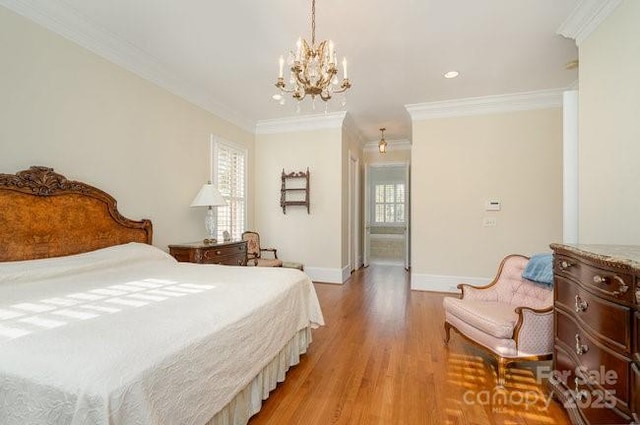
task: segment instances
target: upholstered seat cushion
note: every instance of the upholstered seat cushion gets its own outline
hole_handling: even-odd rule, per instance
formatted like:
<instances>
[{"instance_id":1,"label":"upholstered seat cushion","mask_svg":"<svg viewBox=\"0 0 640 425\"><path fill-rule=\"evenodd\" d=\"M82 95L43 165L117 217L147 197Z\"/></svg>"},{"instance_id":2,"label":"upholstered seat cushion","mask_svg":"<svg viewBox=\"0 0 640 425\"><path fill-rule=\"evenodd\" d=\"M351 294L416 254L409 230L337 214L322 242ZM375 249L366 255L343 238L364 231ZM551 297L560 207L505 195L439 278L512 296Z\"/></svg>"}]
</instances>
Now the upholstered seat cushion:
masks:
<instances>
[{"instance_id":1,"label":"upholstered seat cushion","mask_svg":"<svg viewBox=\"0 0 640 425\"><path fill-rule=\"evenodd\" d=\"M484 332L497 338L513 338L514 330L518 317L514 306L499 302L472 300L463 300L455 298L447 297L444 300L445 312L458 318L463 322L468 324Z\"/></svg>"},{"instance_id":2,"label":"upholstered seat cushion","mask_svg":"<svg viewBox=\"0 0 640 425\"><path fill-rule=\"evenodd\" d=\"M256 265L260 267L282 267L283 263L283 261L279 259L271 259L259 258L255 260L250 260L250 262L256 261L257 263Z\"/></svg>"}]
</instances>

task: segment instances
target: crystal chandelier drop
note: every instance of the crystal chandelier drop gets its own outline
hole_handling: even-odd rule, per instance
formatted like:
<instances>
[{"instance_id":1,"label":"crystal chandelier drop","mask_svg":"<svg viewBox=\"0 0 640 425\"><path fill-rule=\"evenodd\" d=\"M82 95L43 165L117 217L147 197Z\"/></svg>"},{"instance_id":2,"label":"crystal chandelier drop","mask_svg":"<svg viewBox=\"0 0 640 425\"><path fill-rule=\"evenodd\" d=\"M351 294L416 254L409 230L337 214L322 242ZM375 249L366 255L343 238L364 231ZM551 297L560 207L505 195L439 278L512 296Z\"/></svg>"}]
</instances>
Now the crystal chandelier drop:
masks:
<instances>
[{"instance_id":1,"label":"crystal chandelier drop","mask_svg":"<svg viewBox=\"0 0 640 425\"><path fill-rule=\"evenodd\" d=\"M285 83L284 74L284 59L281 55L279 62L279 76L275 85L280 90L279 94L274 95L274 99L284 103L284 93L292 93L292 97L300 102L309 94L314 101L317 95L325 102L332 98L333 94L344 92L352 86L347 73L347 61L344 57L342 62L343 72L343 78L341 83L338 87L338 75L337 55L335 51L333 42L325 40L316 45L315 32L315 0L312 0L311 25L311 44L301 38L297 40L295 52L289 51L287 63L290 67L289 86Z\"/></svg>"}]
</instances>

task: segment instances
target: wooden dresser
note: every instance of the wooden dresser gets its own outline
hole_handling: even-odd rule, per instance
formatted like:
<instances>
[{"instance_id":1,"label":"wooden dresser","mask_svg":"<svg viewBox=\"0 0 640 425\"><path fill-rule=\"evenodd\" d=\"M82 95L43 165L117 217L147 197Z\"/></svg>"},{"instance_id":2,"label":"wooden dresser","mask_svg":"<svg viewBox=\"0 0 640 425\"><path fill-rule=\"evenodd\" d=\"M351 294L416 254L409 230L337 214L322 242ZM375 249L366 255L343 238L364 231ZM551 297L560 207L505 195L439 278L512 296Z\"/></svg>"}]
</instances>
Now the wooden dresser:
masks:
<instances>
[{"instance_id":1,"label":"wooden dresser","mask_svg":"<svg viewBox=\"0 0 640 425\"><path fill-rule=\"evenodd\" d=\"M640 246L582 245L551 244L554 254L554 293L555 335L553 365L553 372L549 385L554 394L565 406L574 424L603 424L640 423L640 260Z\"/></svg>"},{"instance_id":2,"label":"wooden dresser","mask_svg":"<svg viewBox=\"0 0 640 425\"><path fill-rule=\"evenodd\" d=\"M190 243L175 245L169 245L170 254L180 262L188 262L204 264L238 265L245 266L247 261L247 245L246 241L234 241L232 242L224 242L213 244L205 244L201 242Z\"/></svg>"}]
</instances>

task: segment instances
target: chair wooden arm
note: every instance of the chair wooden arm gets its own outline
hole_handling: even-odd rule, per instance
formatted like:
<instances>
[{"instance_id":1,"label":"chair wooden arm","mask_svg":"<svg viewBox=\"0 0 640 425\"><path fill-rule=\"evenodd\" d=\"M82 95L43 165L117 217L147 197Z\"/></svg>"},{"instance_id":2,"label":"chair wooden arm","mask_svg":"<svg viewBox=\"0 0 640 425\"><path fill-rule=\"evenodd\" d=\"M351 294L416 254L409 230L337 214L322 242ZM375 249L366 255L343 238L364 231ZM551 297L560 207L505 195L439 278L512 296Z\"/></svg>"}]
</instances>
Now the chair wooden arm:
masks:
<instances>
[{"instance_id":1,"label":"chair wooden arm","mask_svg":"<svg viewBox=\"0 0 640 425\"><path fill-rule=\"evenodd\" d=\"M273 248L261 248L260 251L263 252L272 252L274 256L275 259L278 259L277 254L277 249Z\"/></svg>"},{"instance_id":2,"label":"chair wooden arm","mask_svg":"<svg viewBox=\"0 0 640 425\"><path fill-rule=\"evenodd\" d=\"M457 288L461 290L461 299L475 299L487 301L497 301L497 294L490 289L495 285L495 281L487 285L481 286L476 286L468 284L462 283L457 285Z\"/></svg>"}]
</instances>

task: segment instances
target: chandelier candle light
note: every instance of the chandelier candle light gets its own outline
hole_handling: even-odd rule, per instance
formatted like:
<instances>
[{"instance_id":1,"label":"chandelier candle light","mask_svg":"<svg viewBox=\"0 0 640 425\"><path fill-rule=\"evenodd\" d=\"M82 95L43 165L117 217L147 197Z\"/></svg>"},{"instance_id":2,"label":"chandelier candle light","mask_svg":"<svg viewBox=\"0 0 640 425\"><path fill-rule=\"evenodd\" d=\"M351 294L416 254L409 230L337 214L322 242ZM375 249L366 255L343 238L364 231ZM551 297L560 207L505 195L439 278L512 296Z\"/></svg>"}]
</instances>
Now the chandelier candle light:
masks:
<instances>
[{"instance_id":1,"label":"chandelier candle light","mask_svg":"<svg viewBox=\"0 0 640 425\"><path fill-rule=\"evenodd\" d=\"M306 95L310 95L314 101L317 95L325 102L332 98L333 94L345 92L352 86L348 78L346 57L342 59L343 75L343 81L338 88L338 72L337 57L333 41L323 41L316 45L315 32L315 0L312 0L312 22L311 44L301 38L297 40L295 53L290 50L287 62L291 71L289 80L290 88L284 81L284 56L279 58L279 75L275 86L280 89L280 94L274 95L274 99L284 101L283 93L292 93L293 98L299 101L303 100Z\"/></svg>"}]
</instances>

